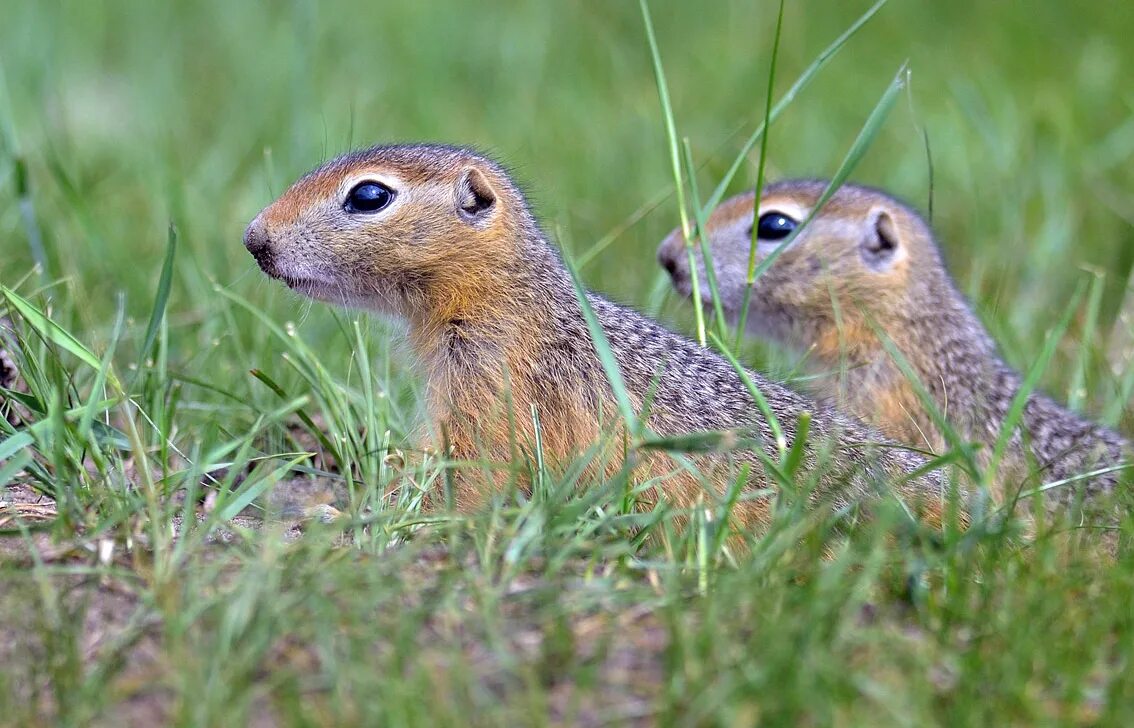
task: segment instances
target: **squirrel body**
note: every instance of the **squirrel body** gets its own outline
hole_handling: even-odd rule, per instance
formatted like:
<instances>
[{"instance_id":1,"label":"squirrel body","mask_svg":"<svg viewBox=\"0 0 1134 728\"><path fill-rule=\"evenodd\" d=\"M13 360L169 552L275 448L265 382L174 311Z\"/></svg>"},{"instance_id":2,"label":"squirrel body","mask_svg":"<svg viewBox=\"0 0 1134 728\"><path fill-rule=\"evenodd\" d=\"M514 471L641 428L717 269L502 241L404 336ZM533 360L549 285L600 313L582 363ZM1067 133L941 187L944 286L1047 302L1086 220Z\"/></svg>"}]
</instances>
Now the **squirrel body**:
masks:
<instances>
[{"instance_id":1,"label":"squirrel body","mask_svg":"<svg viewBox=\"0 0 1134 728\"><path fill-rule=\"evenodd\" d=\"M571 275L541 231L518 188L500 165L468 149L419 144L376 147L342 156L303 177L258 215L246 231L245 244L266 274L315 299L385 312L408 321L411 346L424 368L433 435L460 461L503 462L531 449L537 435L531 412L536 411L545 461L563 463L600 440L601 432L622 423L617 401L591 337ZM769 423L760 416L742 379L726 360L631 310L591 292L586 296L613 353L634 409L651 431L663 436L703 431L751 431L771 457L777 452ZM882 476L899 481L898 492L923 509L928 521L939 522L948 485L939 472L915 473L927 463L920 455L893 446L869 427L751 372L777 416L790 445L800 415L811 414L811 435L801 471L818 477L817 491L839 508L875 494ZM694 473L663 452L638 450L634 473L638 482L654 478L667 501L686 508L726 492L739 462L750 465L749 487L770 487L763 466L751 450L693 455ZM498 484L457 472L454 497L458 508L469 511L481 505ZM732 516L744 526L768 521L771 501L750 497L739 502ZM832 468L818 472L825 442L832 446ZM611 473L623 465L617 453L604 467Z\"/></svg>"},{"instance_id":2,"label":"squirrel body","mask_svg":"<svg viewBox=\"0 0 1134 728\"><path fill-rule=\"evenodd\" d=\"M909 206L879 190L852 184L843 184L792 241L787 236L810 215L828 184L820 180L787 180L766 186L756 216L754 192L740 194L722 203L707 220L706 231L725 316L735 325L743 308L753 228L757 226L757 262L784 243L788 244L751 288L746 326L748 333L808 352L818 368L839 375L818 378L817 394L899 441L940 453L948 449L944 434L923 404L913 384L886 350L880 331L893 343L952 428L968 442L981 444L977 458L986 467L1023 378L999 356L996 345L948 274L930 226ZM1115 432L1065 408L1040 391L1028 394L1019 427L1012 435L1001 462L1001 482L1013 482L1035 487L1110 468L1069 488L1053 488L1047 500L1051 504L1068 502L1076 489L1089 497L1114 490L1131 450L1127 441ZM681 231L673 231L659 247L658 258L680 293L691 296L690 268ZM698 252L695 256L698 275L704 280L704 261ZM707 290L703 295L708 310L712 303Z\"/></svg>"}]
</instances>

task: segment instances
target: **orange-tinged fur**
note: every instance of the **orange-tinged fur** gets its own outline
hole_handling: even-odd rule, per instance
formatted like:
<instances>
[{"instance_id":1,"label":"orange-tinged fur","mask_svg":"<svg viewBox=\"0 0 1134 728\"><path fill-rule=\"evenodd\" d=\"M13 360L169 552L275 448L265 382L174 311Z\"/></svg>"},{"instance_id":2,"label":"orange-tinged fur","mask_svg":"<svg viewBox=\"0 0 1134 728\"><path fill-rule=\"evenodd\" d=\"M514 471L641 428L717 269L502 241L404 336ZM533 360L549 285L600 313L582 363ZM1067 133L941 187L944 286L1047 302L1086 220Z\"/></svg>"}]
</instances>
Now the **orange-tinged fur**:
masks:
<instances>
[{"instance_id":1,"label":"orange-tinged fur","mask_svg":"<svg viewBox=\"0 0 1134 728\"><path fill-rule=\"evenodd\" d=\"M533 457L537 436L533 413L538 417L542 459L552 471L561 470L598 442L604 444L580 482L615 476L631 460L633 483L652 485L640 494L644 506L662 499L678 508L717 507L734 481L741 462L749 469L744 496L731 514L742 529L769 522L772 500L751 488L772 488L753 449L688 455L692 471L664 452L638 448L627 429L566 268L544 238L516 187L498 165L469 151L425 144L374 148L338 158L297 182L250 224L244 241L266 273L313 297L335 303L373 308L407 320L410 344L425 376L433 448L469 465L455 472L453 496L459 509L474 511L523 468L495 467ZM609 343L635 415L662 437L699 431L733 431L777 458L770 431L736 371L722 358L643 317L592 294L587 299ZM881 435L753 373L749 373L776 412L790 446L796 424L805 413L828 441L804 444L800 473L814 476L819 485L813 498L843 507L877 495L880 477L911 473L925 463L918 457L888 448ZM896 490L912 503L942 498L943 479L926 475L901 483ZM383 186L390 193L381 209L364 211L352 206L352 191L358 184ZM835 467L820 471L819 455L830 445Z\"/></svg>"},{"instance_id":2,"label":"orange-tinged fur","mask_svg":"<svg viewBox=\"0 0 1134 728\"><path fill-rule=\"evenodd\" d=\"M541 406L540 437L545 461L553 467L567 463L599 438L596 419L568 400L542 398L533 392L526 376L531 352L536 349L534 338L523 335L534 323L511 305L512 282L496 262L516 255L508 230L511 221L506 213L467 239L469 230L461 230L461 248L477 250L475 255L453 255L453 246L398 246L396 270L431 273L427 299L404 312L413 323L409 340L418 357L435 371L429 382L429 403L435 450L447 444L449 457L459 461L505 464L534 446L536 432L530 415L533 405ZM299 181L263 212L260 219L270 228L294 227L312 200L333 198L341 192L343 178L365 177L368 171L396 172L401 178L426 187L437 182L410 165L383 165L377 170L365 160L316 173ZM496 369L482 372L475 378L444 371L442 348L447 332L459 338L465 334L449 332L453 320L471 323L491 320L513 333ZM473 468L456 477L454 498L458 508L466 512L478 508L495 489L482 487L483 469ZM347 251L353 241L331 237L320 241L326 249ZM404 229L415 223L425 226L427 220L385 220L386 229L400 224ZM497 486L507 478L501 470L495 477ZM424 213L414 209L414 218Z\"/></svg>"},{"instance_id":3,"label":"orange-tinged fur","mask_svg":"<svg viewBox=\"0 0 1134 728\"><path fill-rule=\"evenodd\" d=\"M874 350L877 346L876 336L858 315L850 312L839 325L831 325L818 332L814 345L814 352L823 362L838 363L843 358L849 356L856 361L860 353Z\"/></svg>"},{"instance_id":4,"label":"orange-tinged fur","mask_svg":"<svg viewBox=\"0 0 1134 728\"><path fill-rule=\"evenodd\" d=\"M878 331L888 335L916 372L932 372L930 348L921 343L939 332L902 329L914 308L936 306L933 295L924 290L930 279L924 269L911 276L911 259L937 262L937 253L923 224L891 199L866 188L847 185L829 200L800 240L783 252L752 291L749 327L807 350L820 370L829 375L812 385L817 393L838 403L896 440L940 451L945 440L907 380L885 352ZM752 192L726 199L709 218L707 228L716 261L740 248L742 257L748 255L748 237L736 235L737 224L754 222ZM821 182L785 182L766 191L759 210L785 210L798 220L809 214L824 187ZM861 259L862 236L870 234L866 219L882 211L902 245L882 269L870 269ZM726 308L734 319L744 290L738 271L717 271ZM676 261L677 231L659 247L659 259ZM687 266L679 265L681 275L687 275Z\"/></svg>"},{"instance_id":5,"label":"orange-tinged fur","mask_svg":"<svg viewBox=\"0 0 1134 728\"><path fill-rule=\"evenodd\" d=\"M749 332L804 350L821 375L811 385L818 395L903 443L940 453L953 446L918 392L922 391L962 443L975 443L977 471L989 466L1006 416L1021 386L1021 376L1002 361L994 344L947 273L931 229L913 209L880 191L847 183L817 213L814 209L827 184L817 180L786 180L766 188L756 214L753 192L727 199L711 215L705 227L725 316L736 323L746 297L750 302L746 323ZM1101 467L1120 467L1129 461L1130 445L1118 434L1067 410L1039 392L1027 396L1018 429L1009 439L994 475L995 498L1005 500L1014 490L1070 479ZM780 230L769 228L756 245L756 261L777 254L762 277L750 287L747 282L753 232L764 215L785 215L797 224L810 217L810 223L792 237L774 241ZM675 230L658 248L658 257L681 293L691 294L691 272L681 232ZM1088 496L1110 493L1121 479L1115 472L1082 480L1079 489ZM1066 487L1048 493L1048 506L1072 501L1076 488ZM703 282L706 267L698 254L694 270ZM916 385L903 369L913 372Z\"/></svg>"}]
</instances>

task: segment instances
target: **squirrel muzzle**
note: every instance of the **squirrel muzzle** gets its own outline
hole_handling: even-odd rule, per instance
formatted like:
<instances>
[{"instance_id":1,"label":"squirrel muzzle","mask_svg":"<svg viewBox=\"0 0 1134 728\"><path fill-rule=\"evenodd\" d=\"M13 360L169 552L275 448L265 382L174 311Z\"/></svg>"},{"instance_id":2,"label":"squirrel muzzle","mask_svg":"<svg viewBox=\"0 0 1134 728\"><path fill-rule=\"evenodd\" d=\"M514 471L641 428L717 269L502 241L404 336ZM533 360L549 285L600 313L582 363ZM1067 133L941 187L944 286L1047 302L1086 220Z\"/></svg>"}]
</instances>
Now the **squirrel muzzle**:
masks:
<instances>
[{"instance_id":1,"label":"squirrel muzzle","mask_svg":"<svg viewBox=\"0 0 1134 728\"><path fill-rule=\"evenodd\" d=\"M257 216L246 229L243 240L245 247L254 258L261 269L264 273L274 278L280 278L275 262L269 234L261 216Z\"/></svg>"}]
</instances>

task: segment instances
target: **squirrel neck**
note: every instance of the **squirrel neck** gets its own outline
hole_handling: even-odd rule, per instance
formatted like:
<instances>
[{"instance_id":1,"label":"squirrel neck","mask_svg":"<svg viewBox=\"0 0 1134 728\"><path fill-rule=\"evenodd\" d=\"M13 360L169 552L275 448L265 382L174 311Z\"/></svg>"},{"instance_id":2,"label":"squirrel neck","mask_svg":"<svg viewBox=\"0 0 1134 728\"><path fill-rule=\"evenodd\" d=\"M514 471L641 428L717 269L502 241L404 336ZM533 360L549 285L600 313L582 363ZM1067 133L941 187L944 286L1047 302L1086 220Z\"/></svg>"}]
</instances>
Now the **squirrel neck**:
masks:
<instances>
[{"instance_id":1,"label":"squirrel neck","mask_svg":"<svg viewBox=\"0 0 1134 728\"><path fill-rule=\"evenodd\" d=\"M409 316L411 344L427 368L428 384L435 414L443 418L448 410L480 407L505 395L519 399L528 397L524 379L543 348L547 332L557 330L556 320L566 311L578 311L569 275L553 248L536 231L515 234L506 253L477 271L462 269L458 280L435 282L424 297L431 305Z\"/></svg>"},{"instance_id":2,"label":"squirrel neck","mask_svg":"<svg viewBox=\"0 0 1134 728\"><path fill-rule=\"evenodd\" d=\"M1020 374L1001 359L993 341L950 279L943 272L939 278L925 277L923 288L911 292L899 315L885 317L892 325L886 332L940 412L963 440L982 445L977 458L987 466L1006 417L1024 382ZM1019 419L1020 430L1009 441L1000 472L1012 482L1019 482L1038 465L1040 482L1071 478L1102 466L1113 466L1125 461L1130 446L1119 434L1058 404L1040 391L1028 395ZM856 344L847 349L845 373L835 385L834 396L848 409L896 439L943 453L950 445L919 398L916 389L869 326L869 336L860 331ZM1087 488L1092 493L1114 488L1118 475L1111 473L1090 479ZM836 360L824 362L841 373L844 369ZM1060 499L1071 498L1071 490L1056 495Z\"/></svg>"},{"instance_id":3,"label":"squirrel neck","mask_svg":"<svg viewBox=\"0 0 1134 728\"><path fill-rule=\"evenodd\" d=\"M410 320L411 342L426 367L426 383L429 414L437 433L449 443L450 453L460 459L516 459L518 452L541 442L545 452L562 455L598 441L600 423L613 421L610 397L570 275L555 250L538 232L515 240L514 254L497 261L491 275L486 274L474 291L460 296L463 306L433 311L433 316Z\"/></svg>"},{"instance_id":4,"label":"squirrel neck","mask_svg":"<svg viewBox=\"0 0 1134 728\"><path fill-rule=\"evenodd\" d=\"M1002 361L990 336L948 276L923 276L902 302L886 311L884 332L913 372L938 409L965 438L975 441L988 441L989 422L999 423L1021 384L1018 375ZM827 391L847 407L895 438L941 450L945 440L918 396L916 387L888 351L877 332L863 319L852 320L837 342L820 342L819 354L823 364L837 374Z\"/></svg>"}]
</instances>

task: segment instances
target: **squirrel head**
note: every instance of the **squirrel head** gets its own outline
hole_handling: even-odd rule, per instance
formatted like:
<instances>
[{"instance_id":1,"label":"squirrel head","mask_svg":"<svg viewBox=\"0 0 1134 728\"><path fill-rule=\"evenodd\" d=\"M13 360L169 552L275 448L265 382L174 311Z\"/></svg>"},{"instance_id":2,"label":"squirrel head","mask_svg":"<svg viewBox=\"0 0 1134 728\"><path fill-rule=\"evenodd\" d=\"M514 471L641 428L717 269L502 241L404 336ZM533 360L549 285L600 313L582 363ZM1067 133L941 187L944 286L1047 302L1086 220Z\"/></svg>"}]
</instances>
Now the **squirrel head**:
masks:
<instances>
[{"instance_id":1,"label":"squirrel head","mask_svg":"<svg viewBox=\"0 0 1134 728\"><path fill-rule=\"evenodd\" d=\"M756 215L753 192L734 196L717 207L705 225L723 310L733 324L739 318L745 296L754 228L756 233L755 266L786 243L787 245L751 288L747 326L750 333L805 348L844 346L874 342L868 320L872 316L882 323L907 314L916 303L915 279L909 268L938 258L926 224L906 206L878 190L847 184L840 187L807 225L792 238L792 234L811 213L826 186L825 181L782 181L765 188ZM681 229L673 231L658 248L658 261L670 274L674 287L683 295L692 296L692 275ZM703 304L711 311L712 301L703 259L695 244L694 258Z\"/></svg>"},{"instance_id":2,"label":"squirrel head","mask_svg":"<svg viewBox=\"0 0 1134 728\"><path fill-rule=\"evenodd\" d=\"M413 319L459 316L462 307L475 307L497 276L498 262L513 259L522 227L529 218L522 196L499 165L469 150L437 145L397 145L376 147L347 154L321 166L296 182L249 223L243 243L265 273L305 295L337 304L369 308Z\"/></svg>"}]
</instances>

